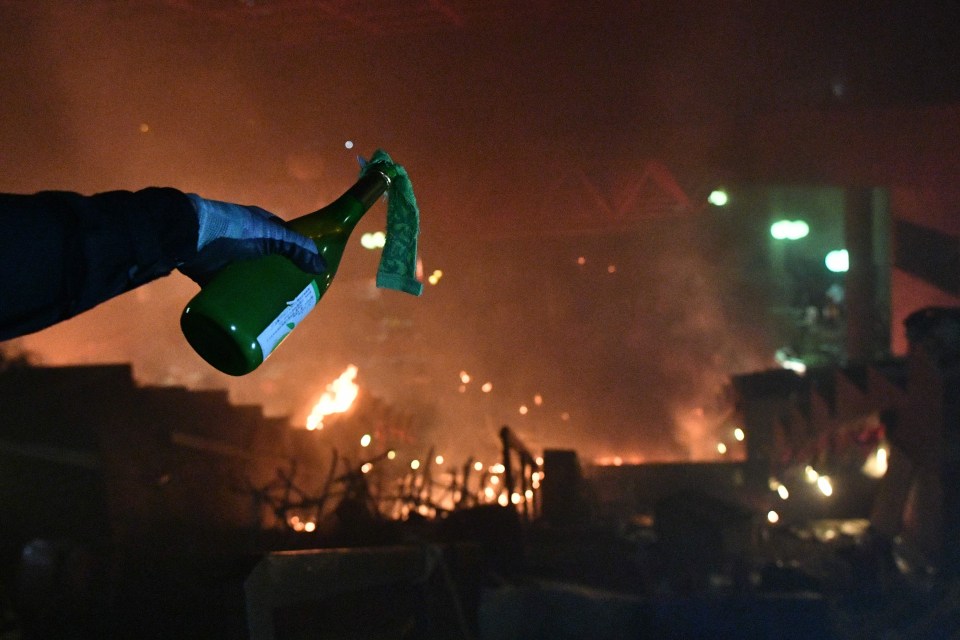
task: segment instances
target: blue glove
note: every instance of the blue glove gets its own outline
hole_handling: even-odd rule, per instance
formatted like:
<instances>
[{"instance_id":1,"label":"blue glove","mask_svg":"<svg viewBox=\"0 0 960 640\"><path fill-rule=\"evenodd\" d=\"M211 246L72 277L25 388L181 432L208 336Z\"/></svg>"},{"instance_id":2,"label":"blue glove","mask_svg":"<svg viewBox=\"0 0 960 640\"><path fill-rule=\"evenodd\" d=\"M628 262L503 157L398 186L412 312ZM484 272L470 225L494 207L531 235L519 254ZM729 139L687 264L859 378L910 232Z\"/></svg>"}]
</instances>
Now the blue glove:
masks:
<instances>
[{"instance_id":1,"label":"blue glove","mask_svg":"<svg viewBox=\"0 0 960 640\"><path fill-rule=\"evenodd\" d=\"M287 258L303 271L316 274L324 272L327 267L312 240L287 228L281 219L261 208L205 199L195 194L188 194L197 212L199 224L197 253L196 257L178 267L180 271L202 286L224 267L233 262L252 259L272 254L280 254Z\"/></svg>"}]
</instances>

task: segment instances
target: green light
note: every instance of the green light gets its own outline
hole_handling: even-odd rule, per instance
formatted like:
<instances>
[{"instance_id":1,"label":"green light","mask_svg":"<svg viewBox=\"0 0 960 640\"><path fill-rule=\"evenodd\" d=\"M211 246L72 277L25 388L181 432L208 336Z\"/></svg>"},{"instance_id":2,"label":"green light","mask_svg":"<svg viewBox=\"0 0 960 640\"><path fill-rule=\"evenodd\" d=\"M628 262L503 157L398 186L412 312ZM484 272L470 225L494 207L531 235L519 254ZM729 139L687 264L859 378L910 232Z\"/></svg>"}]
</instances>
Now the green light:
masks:
<instances>
[{"instance_id":1,"label":"green light","mask_svg":"<svg viewBox=\"0 0 960 640\"><path fill-rule=\"evenodd\" d=\"M709 203L715 206L721 207L727 204L729 200L728 195L723 189L718 189L711 192L708 197L707 200Z\"/></svg>"},{"instance_id":2,"label":"green light","mask_svg":"<svg viewBox=\"0 0 960 640\"><path fill-rule=\"evenodd\" d=\"M804 220L780 220L771 224L770 231L772 237L779 240L798 240L806 237L809 233L809 226Z\"/></svg>"},{"instance_id":3,"label":"green light","mask_svg":"<svg viewBox=\"0 0 960 640\"><path fill-rule=\"evenodd\" d=\"M840 250L833 250L828 253L825 258L825 265L831 272L838 273L843 273L849 271L849 255L847 250L842 249Z\"/></svg>"}]
</instances>

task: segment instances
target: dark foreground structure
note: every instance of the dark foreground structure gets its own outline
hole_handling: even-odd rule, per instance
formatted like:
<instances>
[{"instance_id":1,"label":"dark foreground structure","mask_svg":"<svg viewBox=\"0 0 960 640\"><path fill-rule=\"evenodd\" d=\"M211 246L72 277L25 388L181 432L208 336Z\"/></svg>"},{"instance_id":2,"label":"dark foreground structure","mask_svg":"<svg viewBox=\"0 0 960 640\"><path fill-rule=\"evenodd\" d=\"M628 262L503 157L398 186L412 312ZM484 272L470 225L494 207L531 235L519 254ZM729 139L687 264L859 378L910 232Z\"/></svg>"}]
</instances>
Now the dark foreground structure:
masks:
<instances>
[{"instance_id":1,"label":"dark foreground structure","mask_svg":"<svg viewBox=\"0 0 960 640\"><path fill-rule=\"evenodd\" d=\"M912 350L906 359L808 372L772 371L733 379L748 459L739 463L582 466L575 451L546 450L539 460L507 427L501 432L503 462L481 472L469 460L446 487L435 469L389 476L386 452L354 465L319 449L308 433L250 407L232 406L224 393L137 386L127 366L44 368L6 360L0 379L3 425L0 440L0 638L702 638L951 638L960 632L960 593L955 546L960 526L955 460L959 459L957 377L960 367L960 322L954 309L929 309L912 316L907 328ZM499 486L501 499L483 500L484 488ZM864 475L882 452L884 472Z\"/></svg>"}]
</instances>

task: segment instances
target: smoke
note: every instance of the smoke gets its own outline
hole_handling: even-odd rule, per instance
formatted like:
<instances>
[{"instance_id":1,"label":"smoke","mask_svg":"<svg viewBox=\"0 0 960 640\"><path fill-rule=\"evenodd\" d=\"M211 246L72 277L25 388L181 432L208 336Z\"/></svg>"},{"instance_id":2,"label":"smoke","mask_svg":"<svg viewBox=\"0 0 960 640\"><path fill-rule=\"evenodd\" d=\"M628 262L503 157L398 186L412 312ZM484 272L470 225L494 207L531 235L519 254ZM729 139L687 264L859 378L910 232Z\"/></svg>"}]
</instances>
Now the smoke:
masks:
<instances>
[{"instance_id":1,"label":"smoke","mask_svg":"<svg viewBox=\"0 0 960 640\"><path fill-rule=\"evenodd\" d=\"M372 288L377 256L351 246L336 281L319 306L257 373L234 379L212 370L189 349L178 330L178 315L197 287L176 273L19 343L48 365L131 361L140 383L229 389L234 402L257 404L300 425L323 387L349 364L356 364L362 390L420 418L413 422L423 443L448 456L493 456L498 428L509 423L534 448L571 446L587 457L630 450L651 459L701 457L722 406L725 375L757 365L763 331L744 333L739 308L757 305L732 289L739 267L705 255L694 223L654 225L631 236L540 243L538 224L526 216L555 185L550 158L576 158L609 189L646 152L634 146L657 139L649 106L692 94L678 74L645 74L663 54L654 47L636 51L638 22L609 15L560 23L542 19L521 27L508 25L371 39L368 33L325 38L322 24L292 40L268 21L222 23L160 3L1 3L4 102L0 108L0 188L13 192L55 188L87 192L165 184L213 198L261 205L287 218L316 209L350 185L356 173L355 155L382 146L410 170L424 216L421 248L426 272L443 269L443 279L419 300ZM553 212L556 220L596 216L596 210L573 207ZM382 228L384 211L379 205L357 231ZM650 84L668 77L670 86L659 92ZM461 370L474 378L462 390ZM699 410L700 423L684 419Z\"/></svg>"}]
</instances>

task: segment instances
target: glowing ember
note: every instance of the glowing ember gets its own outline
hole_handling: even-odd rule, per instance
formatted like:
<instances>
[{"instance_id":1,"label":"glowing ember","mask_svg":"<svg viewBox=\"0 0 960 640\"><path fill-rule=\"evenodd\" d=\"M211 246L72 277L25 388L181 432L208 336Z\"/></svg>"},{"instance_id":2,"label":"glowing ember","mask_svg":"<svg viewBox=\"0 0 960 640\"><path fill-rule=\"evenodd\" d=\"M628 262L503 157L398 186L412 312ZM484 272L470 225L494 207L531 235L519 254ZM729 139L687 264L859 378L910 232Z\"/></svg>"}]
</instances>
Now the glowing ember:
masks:
<instances>
[{"instance_id":1,"label":"glowing ember","mask_svg":"<svg viewBox=\"0 0 960 640\"><path fill-rule=\"evenodd\" d=\"M881 443L871 454L867 459L862 468L862 472L869 477L877 479L882 478L886 473L888 465L888 450L885 444Z\"/></svg>"},{"instance_id":2,"label":"glowing ember","mask_svg":"<svg viewBox=\"0 0 960 640\"><path fill-rule=\"evenodd\" d=\"M817 485L823 495L829 497L833 494L833 488L832 483L829 477L825 476L820 476L817 481Z\"/></svg>"},{"instance_id":3,"label":"glowing ember","mask_svg":"<svg viewBox=\"0 0 960 640\"><path fill-rule=\"evenodd\" d=\"M311 412L307 420L306 429L311 430L322 429L324 425L323 420L329 415L346 412L352 405L359 392L359 387L355 382L359 368L351 364L339 377L327 386L326 390Z\"/></svg>"},{"instance_id":4,"label":"glowing ember","mask_svg":"<svg viewBox=\"0 0 960 640\"><path fill-rule=\"evenodd\" d=\"M619 455L607 456L602 456L594 459L593 463L598 466L612 466L635 465L644 463L646 460L644 456L637 454L623 456Z\"/></svg>"}]
</instances>

